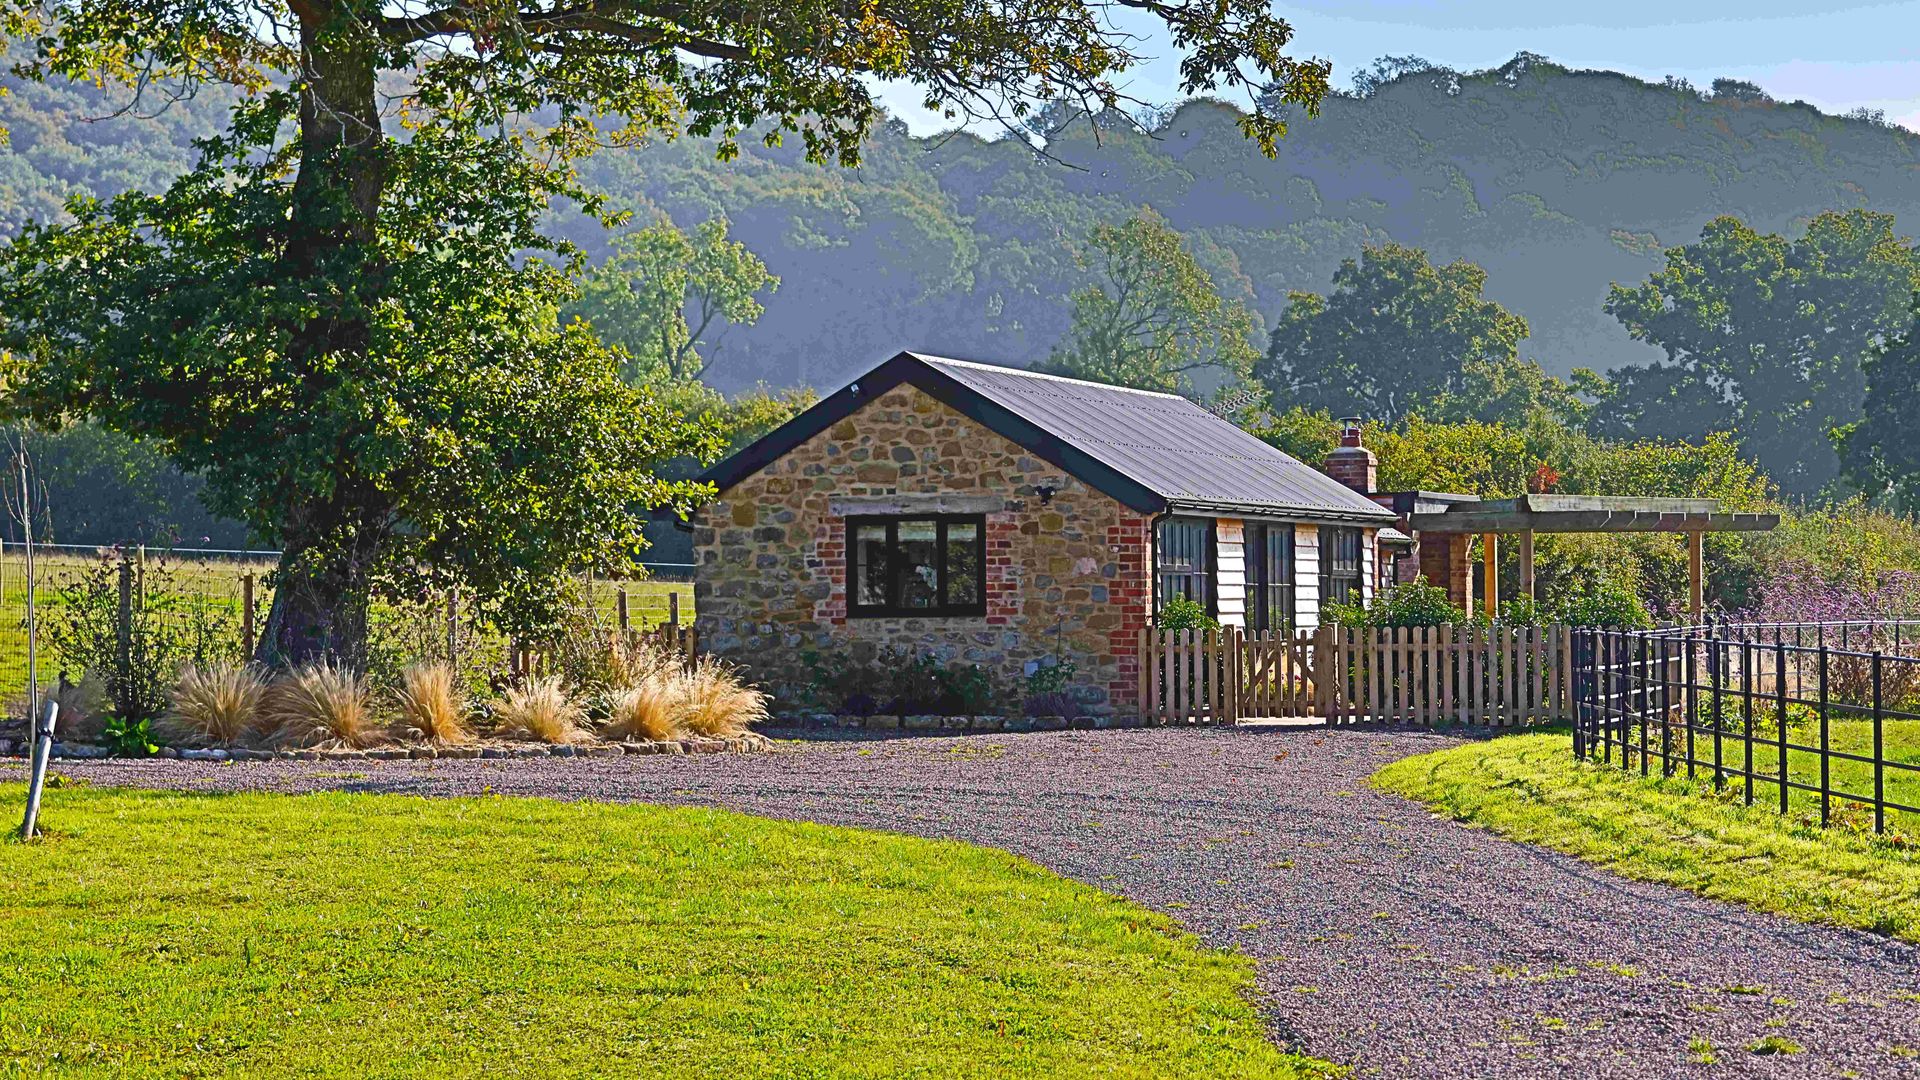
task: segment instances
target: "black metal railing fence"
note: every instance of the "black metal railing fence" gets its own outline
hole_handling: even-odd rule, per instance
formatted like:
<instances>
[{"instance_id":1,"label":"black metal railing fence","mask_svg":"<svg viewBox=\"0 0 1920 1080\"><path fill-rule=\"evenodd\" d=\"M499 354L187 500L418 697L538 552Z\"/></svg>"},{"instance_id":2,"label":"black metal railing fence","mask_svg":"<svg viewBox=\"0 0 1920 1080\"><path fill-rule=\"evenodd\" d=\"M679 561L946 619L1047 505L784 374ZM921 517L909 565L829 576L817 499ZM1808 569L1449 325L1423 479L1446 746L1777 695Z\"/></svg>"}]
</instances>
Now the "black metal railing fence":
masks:
<instances>
[{"instance_id":1,"label":"black metal railing fence","mask_svg":"<svg viewBox=\"0 0 1920 1080\"><path fill-rule=\"evenodd\" d=\"M1721 796L1750 806L1763 801L1784 815L1798 810L1824 827L1840 822L1884 833L1920 827L1920 620L1853 620L1817 623L1714 622L1646 631L1582 630L1575 642L1574 755L1663 780L1683 778Z\"/></svg>"}]
</instances>

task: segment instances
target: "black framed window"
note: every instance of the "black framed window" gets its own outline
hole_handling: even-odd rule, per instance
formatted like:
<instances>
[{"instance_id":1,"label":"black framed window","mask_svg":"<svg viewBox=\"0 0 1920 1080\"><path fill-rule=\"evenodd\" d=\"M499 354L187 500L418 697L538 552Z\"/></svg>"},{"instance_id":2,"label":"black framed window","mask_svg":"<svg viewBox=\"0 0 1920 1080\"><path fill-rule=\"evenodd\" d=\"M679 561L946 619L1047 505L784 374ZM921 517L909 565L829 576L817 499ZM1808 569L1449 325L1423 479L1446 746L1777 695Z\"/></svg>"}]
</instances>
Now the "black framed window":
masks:
<instances>
[{"instance_id":1,"label":"black framed window","mask_svg":"<svg viewBox=\"0 0 1920 1080\"><path fill-rule=\"evenodd\" d=\"M1159 522L1156 540L1157 605L1163 606L1174 597L1184 597L1202 604L1210 613L1216 610L1213 593L1214 543L1214 523L1212 519L1186 518L1169 518Z\"/></svg>"},{"instance_id":2,"label":"black framed window","mask_svg":"<svg viewBox=\"0 0 1920 1080\"><path fill-rule=\"evenodd\" d=\"M957 616L985 614L984 568L986 564L984 514L900 517L850 517L847 522L848 612L854 615L918 615Z\"/></svg>"},{"instance_id":3,"label":"black framed window","mask_svg":"<svg viewBox=\"0 0 1920 1080\"><path fill-rule=\"evenodd\" d=\"M1295 529L1291 524L1251 523L1246 528L1246 609L1249 628L1257 631L1282 630L1292 626L1295 618Z\"/></svg>"},{"instance_id":4,"label":"black framed window","mask_svg":"<svg viewBox=\"0 0 1920 1080\"><path fill-rule=\"evenodd\" d=\"M1321 607L1334 603L1357 604L1362 603L1362 532L1359 528L1339 526L1321 526L1320 531Z\"/></svg>"}]
</instances>

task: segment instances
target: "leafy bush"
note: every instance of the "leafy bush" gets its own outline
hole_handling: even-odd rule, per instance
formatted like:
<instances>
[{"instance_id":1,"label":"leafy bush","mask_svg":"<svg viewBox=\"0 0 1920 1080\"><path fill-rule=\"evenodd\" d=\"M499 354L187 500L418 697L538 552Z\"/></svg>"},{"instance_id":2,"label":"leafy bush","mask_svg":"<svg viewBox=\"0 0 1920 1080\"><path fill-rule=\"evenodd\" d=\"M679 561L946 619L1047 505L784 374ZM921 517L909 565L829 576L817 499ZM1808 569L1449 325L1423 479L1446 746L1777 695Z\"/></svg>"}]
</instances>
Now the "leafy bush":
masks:
<instances>
[{"instance_id":1,"label":"leafy bush","mask_svg":"<svg viewBox=\"0 0 1920 1080\"><path fill-rule=\"evenodd\" d=\"M1069 689L1077 672L1077 665L1070 659L1060 658L1051 663L1041 663L1026 675L1022 712L1027 716L1065 716L1071 718L1079 714L1080 705Z\"/></svg>"},{"instance_id":2,"label":"leafy bush","mask_svg":"<svg viewBox=\"0 0 1920 1080\"><path fill-rule=\"evenodd\" d=\"M1591 583L1585 591L1571 598L1561 613L1561 620L1572 626L1635 629L1647 629L1653 625L1652 619L1637 594L1616 582L1604 578Z\"/></svg>"},{"instance_id":3,"label":"leafy bush","mask_svg":"<svg viewBox=\"0 0 1920 1080\"><path fill-rule=\"evenodd\" d=\"M1177 596L1168 600L1161 608L1158 619L1158 628L1167 631L1204 630L1212 631L1220 628L1218 621L1207 613L1203 604L1183 596Z\"/></svg>"},{"instance_id":4,"label":"leafy bush","mask_svg":"<svg viewBox=\"0 0 1920 1080\"><path fill-rule=\"evenodd\" d=\"M593 734L585 727L586 717L584 708L568 691L561 675L547 675L510 689L494 710L496 729L502 734L553 744L568 744L590 741Z\"/></svg>"},{"instance_id":5,"label":"leafy bush","mask_svg":"<svg viewBox=\"0 0 1920 1080\"><path fill-rule=\"evenodd\" d=\"M1323 620L1336 625L1369 628L1433 627L1468 622L1468 615L1448 599L1444 588L1429 585L1423 577L1414 581L1399 583L1377 593L1369 606L1339 603L1329 604L1323 614Z\"/></svg>"},{"instance_id":6,"label":"leafy bush","mask_svg":"<svg viewBox=\"0 0 1920 1080\"><path fill-rule=\"evenodd\" d=\"M411 664L402 671L399 685L394 688L394 696L403 724L420 732L419 737L436 744L451 745L470 743L474 739L466 721L467 701L453 667L440 661Z\"/></svg>"},{"instance_id":7,"label":"leafy bush","mask_svg":"<svg viewBox=\"0 0 1920 1080\"><path fill-rule=\"evenodd\" d=\"M187 746L229 746L241 743L258 722L261 705L267 690L266 680L250 665L219 663L203 668L191 664L183 671L171 695L170 706L156 727L156 733L169 744Z\"/></svg>"},{"instance_id":8,"label":"leafy bush","mask_svg":"<svg viewBox=\"0 0 1920 1080\"><path fill-rule=\"evenodd\" d=\"M148 757L158 752L159 746L154 740L151 721L146 719L131 720L116 716L107 721L102 734L102 740L114 755L126 757Z\"/></svg>"},{"instance_id":9,"label":"leafy bush","mask_svg":"<svg viewBox=\"0 0 1920 1080\"><path fill-rule=\"evenodd\" d=\"M997 695L990 672L974 663L947 664L931 653L911 653L893 648L880 649L870 660L860 661L845 655L802 654L809 675L801 695L809 705L847 715L901 714L974 715L991 712Z\"/></svg>"},{"instance_id":10,"label":"leafy bush","mask_svg":"<svg viewBox=\"0 0 1920 1080\"><path fill-rule=\"evenodd\" d=\"M181 589L167 559L159 557L137 565L126 559L105 558L60 582L45 627L54 654L103 686L113 714L132 720L152 720L165 713L178 672L185 666L243 660L233 614ZM123 573L130 575L126 613L123 626L121 596Z\"/></svg>"},{"instance_id":11,"label":"leafy bush","mask_svg":"<svg viewBox=\"0 0 1920 1080\"><path fill-rule=\"evenodd\" d=\"M1506 601L1501 605L1497 621L1504 625L1514 627L1539 627L1550 621L1543 606L1534 598L1526 596L1517 596Z\"/></svg>"},{"instance_id":12,"label":"leafy bush","mask_svg":"<svg viewBox=\"0 0 1920 1080\"><path fill-rule=\"evenodd\" d=\"M324 661L286 673L268 687L260 714L272 740L279 745L315 748L366 748L386 739L371 710L365 679L351 669Z\"/></svg>"}]
</instances>

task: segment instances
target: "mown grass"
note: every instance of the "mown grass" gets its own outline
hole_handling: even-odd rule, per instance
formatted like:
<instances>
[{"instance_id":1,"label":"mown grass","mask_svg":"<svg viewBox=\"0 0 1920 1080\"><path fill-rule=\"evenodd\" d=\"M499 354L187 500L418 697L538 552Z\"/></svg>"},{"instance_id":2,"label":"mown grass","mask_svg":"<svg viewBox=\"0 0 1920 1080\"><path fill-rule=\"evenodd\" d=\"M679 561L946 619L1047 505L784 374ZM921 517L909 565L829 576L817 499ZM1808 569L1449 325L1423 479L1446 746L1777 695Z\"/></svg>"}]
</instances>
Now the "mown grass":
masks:
<instances>
[{"instance_id":1,"label":"mown grass","mask_svg":"<svg viewBox=\"0 0 1920 1080\"><path fill-rule=\"evenodd\" d=\"M1246 958L1205 950L1162 917L1003 853L965 845L698 810L494 798L441 800L369 795L198 795L62 787L50 793L43 820L56 834L42 841L0 843L0 1073L58 1072L78 1076L360 1075L763 1077L980 1076L1280 1077L1321 1074L1325 1067L1271 1046L1249 998L1253 970ZM0 805L18 807L21 787L0 786Z\"/></svg>"},{"instance_id":2,"label":"mown grass","mask_svg":"<svg viewBox=\"0 0 1920 1080\"><path fill-rule=\"evenodd\" d=\"M1632 878L1658 882L1804 921L1864 929L1920 942L1920 853L1852 828L1822 829L1804 813L1781 815L1763 804L1749 808L1684 779L1651 779L1571 758L1570 737L1565 731L1504 737L1398 761L1377 772L1371 782L1378 788L1425 803L1437 811L1514 839L1560 850Z\"/></svg>"}]
</instances>

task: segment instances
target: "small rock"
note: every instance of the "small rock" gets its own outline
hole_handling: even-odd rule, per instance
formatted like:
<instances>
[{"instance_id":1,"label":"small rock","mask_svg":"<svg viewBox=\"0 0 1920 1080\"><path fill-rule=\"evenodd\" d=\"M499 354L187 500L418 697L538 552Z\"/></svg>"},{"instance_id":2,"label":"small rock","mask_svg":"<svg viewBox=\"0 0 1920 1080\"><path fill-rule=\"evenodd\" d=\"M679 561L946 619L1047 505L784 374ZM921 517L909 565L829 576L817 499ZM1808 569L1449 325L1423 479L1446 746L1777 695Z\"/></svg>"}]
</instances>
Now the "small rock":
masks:
<instances>
[{"instance_id":1,"label":"small rock","mask_svg":"<svg viewBox=\"0 0 1920 1080\"><path fill-rule=\"evenodd\" d=\"M414 760L433 760L440 756L434 747L424 746L416 746L408 749L407 756Z\"/></svg>"},{"instance_id":2,"label":"small rock","mask_svg":"<svg viewBox=\"0 0 1920 1080\"><path fill-rule=\"evenodd\" d=\"M488 746L479 749L479 756L483 759L506 759L515 756L509 748Z\"/></svg>"},{"instance_id":3,"label":"small rock","mask_svg":"<svg viewBox=\"0 0 1920 1080\"><path fill-rule=\"evenodd\" d=\"M514 747L512 751L515 758L526 758L550 756L549 749L544 745Z\"/></svg>"},{"instance_id":4,"label":"small rock","mask_svg":"<svg viewBox=\"0 0 1920 1080\"><path fill-rule=\"evenodd\" d=\"M941 727L943 718L936 715L924 715L903 716L901 722L902 728L906 730L934 730Z\"/></svg>"},{"instance_id":5,"label":"small rock","mask_svg":"<svg viewBox=\"0 0 1920 1080\"><path fill-rule=\"evenodd\" d=\"M679 741L657 741L652 744L655 753L669 755L680 755L685 752L685 748Z\"/></svg>"},{"instance_id":6,"label":"small rock","mask_svg":"<svg viewBox=\"0 0 1920 1080\"><path fill-rule=\"evenodd\" d=\"M1026 717L1007 717L1004 722L1002 730L1012 733L1029 732L1036 730L1036 722L1034 718Z\"/></svg>"},{"instance_id":7,"label":"small rock","mask_svg":"<svg viewBox=\"0 0 1920 1080\"><path fill-rule=\"evenodd\" d=\"M1065 730L1069 723L1068 718L1061 715L1034 717L1035 730L1050 731Z\"/></svg>"},{"instance_id":8,"label":"small rock","mask_svg":"<svg viewBox=\"0 0 1920 1080\"><path fill-rule=\"evenodd\" d=\"M366 751L366 755L369 759L378 760L406 760L409 756L409 750L398 748L381 748Z\"/></svg>"},{"instance_id":9,"label":"small rock","mask_svg":"<svg viewBox=\"0 0 1920 1080\"><path fill-rule=\"evenodd\" d=\"M951 730L969 730L973 717L961 715L963 716L949 716L942 718L942 727Z\"/></svg>"},{"instance_id":10,"label":"small rock","mask_svg":"<svg viewBox=\"0 0 1920 1080\"><path fill-rule=\"evenodd\" d=\"M338 749L331 749L318 752L323 760L335 761L346 760L363 760L366 756L365 752L358 750L342 748Z\"/></svg>"},{"instance_id":11,"label":"small rock","mask_svg":"<svg viewBox=\"0 0 1920 1080\"><path fill-rule=\"evenodd\" d=\"M181 751L177 748L169 746L163 746L157 752L157 756L163 759L178 760L181 755Z\"/></svg>"},{"instance_id":12,"label":"small rock","mask_svg":"<svg viewBox=\"0 0 1920 1080\"><path fill-rule=\"evenodd\" d=\"M229 752L223 749L213 748L215 749L185 749L180 751L180 757L184 760L207 761L222 761L229 760Z\"/></svg>"},{"instance_id":13,"label":"small rock","mask_svg":"<svg viewBox=\"0 0 1920 1080\"><path fill-rule=\"evenodd\" d=\"M554 744L549 749L550 756L561 757L575 757L577 752L574 746L567 744Z\"/></svg>"},{"instance_id":14,"label":"small rock","mask_svg":"<svg viewBox=\"0 0 1920 1080\"><path fill-rule=\"evenodd\" d=\"M606 757L616 757L623 756L624 750L616 744L598 745L582 748L582 755L599 758Z\"/></svg>"},{"instance_id":15,"label":"small rock","mask_svg":"<svg viewBox=\"0 0 1920 1080\"><path fill-rule=\"evenodd\" d=\"M13 752L14 744L12 740L8 739L0 739L0 756L11 756Z\"/></svg>"},{"instance_id":16,"label":"small rock","mask_svg":"<svg viewBox=\"0 0 1920 1080\"><path fill-rule=\"evenodd\" d=\"M898 730L901 726L901 718L896 715L873 715L865 718L863 726L868 730Z\"/></svg>"},{"instance_id":17,"label":"small rock","mask_svg":"<svg viewBox=\"0 0 1920 1080\"><path fill-rule=\"evenodd\" d=\"M1005 730L1006 717L997 715L984 715L972 717L968 730L997 732Z\"/></svg>"},{"instance_id":18,"label":"small rock","mask_svg":"<svg viewBox=\"0 0 1920 1080\"><path fill-rule=\"evenodd\" d=\"M470 746L450 746L438 748L438 757L445 759L474 759L481 756L481 748Z\"/></svg>"},{"instance_id":19,"label":"small rock","mask_svg":"<svg viewBox=\"0 0 1920 1080\"><path fill-rule=\"evenodd\" d=\"M651 755L655 753L655 745L651 742L632 741L621 744L623 752L630 755Z\"/></svg>"},{"instance_id":20,"label":"small rock","mask_svg":"<svg viewBox=\"0 0 1920 1080\"><path fill-rule=\"evenodd\" d=\"M309 762L320 760L321 756L317 750L306 749L292 751L293 758L298 761Z\"/></svg>"}]
</instances>

